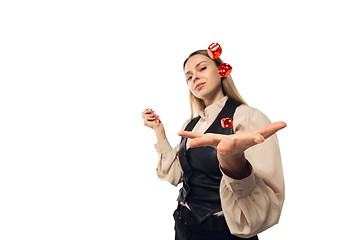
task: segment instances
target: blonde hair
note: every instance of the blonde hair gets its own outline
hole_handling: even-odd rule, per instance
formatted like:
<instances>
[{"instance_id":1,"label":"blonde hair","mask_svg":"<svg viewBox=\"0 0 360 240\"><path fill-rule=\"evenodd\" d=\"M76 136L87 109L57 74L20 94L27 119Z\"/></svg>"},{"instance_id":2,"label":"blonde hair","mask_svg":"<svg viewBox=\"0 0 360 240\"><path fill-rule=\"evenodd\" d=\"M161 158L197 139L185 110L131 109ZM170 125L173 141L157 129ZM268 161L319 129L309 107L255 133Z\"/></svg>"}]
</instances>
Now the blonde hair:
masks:
<instances>
[{"instance_id":1,"label":"blonde hair","mask_svg":"<svg viewBox=\"0 0 360 240\"><path fill-rule=\"evenodd\" d=\"M229 76L224 78L222 76L222 88L224 95L229 97L229 98L239 102L247 105L247 104L238 91L232 78L230 74ZM196 111L200 111L205 109L205 104L203 100L198 98L189 90L189 95L191 114L191 119L193 119L194 113L194 107ZM189 55L189 57L184 61L183 68L184 69L187 62L189 58L195 55L200 54L208 57L211 59L208 54L206 50L198 50ZM219 58L215 59L212 59L215 63L218 68L223 62L220 58Z\"/></svg>"}]
</instances>

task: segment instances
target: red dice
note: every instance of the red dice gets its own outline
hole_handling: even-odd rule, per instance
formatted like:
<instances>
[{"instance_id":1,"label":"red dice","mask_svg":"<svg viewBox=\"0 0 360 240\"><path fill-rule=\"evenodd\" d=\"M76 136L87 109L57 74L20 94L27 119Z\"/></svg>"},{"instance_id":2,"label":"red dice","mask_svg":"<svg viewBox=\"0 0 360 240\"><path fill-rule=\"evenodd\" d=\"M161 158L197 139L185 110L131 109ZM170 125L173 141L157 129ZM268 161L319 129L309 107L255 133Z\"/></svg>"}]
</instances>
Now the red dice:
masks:
<instances>
[{"instance_id":1,"label":"red dice","mask_svg":"<svg viewBox=\"0 0 360 240\"><path fill-rule=\"evenodd\" d=\"M232 68L229 64L225 63L224 63L220 65L218 69L218 74L219 72L220 76L224 77L228 77L230 74L232 70Z\"/></svg>"},{"instance_id":2,"label":"red dice","mask_svg":"<svg viewBox=\"0 0 360 240\"><path fill-rule=\"evenodd\" d=\"M155 123L159 123L160 121L159 116L156 114L155 113L152 109L148 108L147 110L151 112L151 114L153 114L155 119L154 120Z\"/></svg>"},{"instance_id":3,"label":"red dice","mask_svg":"<svg viewBox=\"0 0 360 240\"><path fill-rule=\"evenodd\" d=\"M221 46L217 43L214 43L210 44L207 51L210 58L215 59L219 58L222 52L222 50Z\"/></svg>"},{"instance_id":4,"label":"red dice","mask_svg":"<svg viewBox=\"0 0 360 240\"><path fill-rule=\"evenodd\" d=\"M221 126L224 128L231 128L233 125L232 119L230 118L225 118L221 119Z\"/></svg>"},{"instance_id":5,"label":"red dice","mask_svg":"<svg viewBox=\"0 0 360 240\"><path fill-rule=\"evenodd\" d=\"M159 116L156 114L154 114L155 120L154 121L155 123L159 123L160 121Z\"/></svg>"}]
</instances>

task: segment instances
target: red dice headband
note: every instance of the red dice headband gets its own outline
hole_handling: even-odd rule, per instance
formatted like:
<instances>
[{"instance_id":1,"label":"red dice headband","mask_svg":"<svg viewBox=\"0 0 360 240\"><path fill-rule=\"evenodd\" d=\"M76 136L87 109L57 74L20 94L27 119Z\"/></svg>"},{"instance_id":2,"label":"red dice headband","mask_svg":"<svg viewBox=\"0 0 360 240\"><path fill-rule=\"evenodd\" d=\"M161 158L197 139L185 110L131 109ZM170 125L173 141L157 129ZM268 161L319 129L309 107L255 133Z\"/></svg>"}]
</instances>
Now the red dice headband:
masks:
<instances>
[{"instance_id":1,"label":"red dice headband","mask_svg":"<svg viewBox=\"0 0 360 240\"><path fill-rule=\"evenodd\" d=\"M210 44L207 51L210 58L215 59L219 58L222 52L222 48L221 48L220 44L216 43L211 43L213 44ZM219 75L222 77L228 77L230 74L232 70L232 68L229 64L225 63L223 63L219 66L218 71Z\"/></svg>"}]
</instances>

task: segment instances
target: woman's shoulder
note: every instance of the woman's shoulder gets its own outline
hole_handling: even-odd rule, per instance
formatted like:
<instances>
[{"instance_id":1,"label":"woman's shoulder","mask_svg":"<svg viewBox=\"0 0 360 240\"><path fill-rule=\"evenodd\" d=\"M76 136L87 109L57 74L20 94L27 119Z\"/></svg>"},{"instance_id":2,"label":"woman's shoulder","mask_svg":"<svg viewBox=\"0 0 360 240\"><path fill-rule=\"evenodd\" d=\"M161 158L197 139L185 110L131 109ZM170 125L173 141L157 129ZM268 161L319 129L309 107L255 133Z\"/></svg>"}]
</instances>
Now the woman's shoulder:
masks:
<instances>
[{"instance_id":1,"label":"woman's shoulder","mask_svg":"<svg viewBox=\"0 0 360 240\"><path fill-rule=\"evenodd\" d=\"M235 128L239 128L239 126L243 126L240 128L246 128L246 130L251 130L255 126L265 126L270 122L266 115L258 109L245 104L241 104L241 105L236 108L238 109L236 109L233 117L234 125L238 127Z\"/></svg>"},{"instance_id":2,"label":"woman's shoulder","mask_svg":"<svg viewBox=\"0 0 360 240\"><path fill-rule=\"evenodd\" d=\"M246 104L241 104L241 105L237 107L235 111L235 115L240 115L238 114L245 115L250 115L263 114L259 109L252 107Z\"/></svg>"}]
</instances>

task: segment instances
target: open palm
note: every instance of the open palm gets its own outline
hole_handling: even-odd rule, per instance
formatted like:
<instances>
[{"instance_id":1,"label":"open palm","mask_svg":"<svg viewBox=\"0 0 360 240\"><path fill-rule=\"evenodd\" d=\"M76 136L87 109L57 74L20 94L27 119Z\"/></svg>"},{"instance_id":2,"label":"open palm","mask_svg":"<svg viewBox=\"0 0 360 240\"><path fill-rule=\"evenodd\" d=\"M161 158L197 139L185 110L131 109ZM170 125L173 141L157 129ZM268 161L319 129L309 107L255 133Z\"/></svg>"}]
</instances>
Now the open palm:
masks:
<instances>
[{"instance_id":1,"label":"open palm","mask_svg":"<svg viewBox=\"0 0 360 240\"><path fill-rule=\"evenodd\" d=\"M244 155L244 151L249 148L257 144L263 143L266 139L287 126L285 122L274 122L276 123L271 123L265 127L256 131L250 132L242 132L230 135L219 134L209 133L204 134L186 131L180 131L177 135L191 139L189 143L190 147L193 148L203 146L209 146L213 147L217 150L217 154L220 166L231 175L237 176L236 172L237 173L242 171L246 163Z\"/></svg>"}]
</instances>

